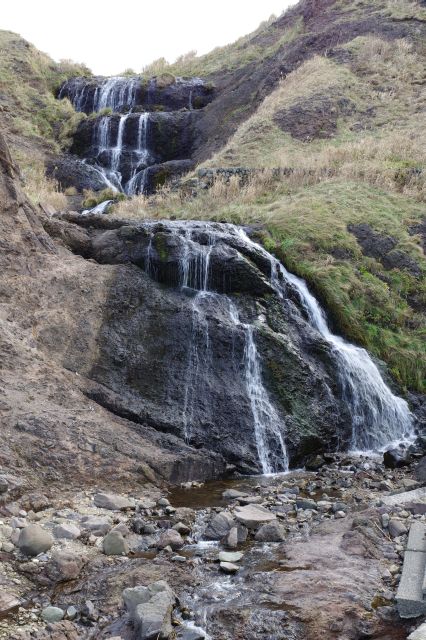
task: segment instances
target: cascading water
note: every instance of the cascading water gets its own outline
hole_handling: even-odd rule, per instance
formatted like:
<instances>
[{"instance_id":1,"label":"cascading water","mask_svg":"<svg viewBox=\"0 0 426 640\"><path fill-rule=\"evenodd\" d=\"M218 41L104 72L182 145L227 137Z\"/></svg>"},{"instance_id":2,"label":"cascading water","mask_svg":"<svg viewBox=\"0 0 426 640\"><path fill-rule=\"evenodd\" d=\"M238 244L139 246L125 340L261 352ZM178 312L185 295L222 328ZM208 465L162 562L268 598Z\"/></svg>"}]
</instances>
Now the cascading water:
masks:
<instances>
[{"instance_id":1,"label":"cascading water","mask_svg":"<svg viewBox=\"0 0 426 640\"><path fill-rule=\"evenodd\" d=\"M282 299L286 294L285 286L289 285L297 291L302 306L312 327L317 330L330 346L335 360L342 397L348 408L352 419L352 433L351 448L356 451L380 450L395 442L412 439L413 433L413 418L406 401L394 395L384 381L378 368L374 363L366 350L352 345L330 331L323 311L315 298L309 291L304 281L286 270L281 263L250 239L244 231L240 229L240 235L243 239L265 253L271 259L271 277L275 290Z\"/></svg>"},{"instance_id":2,"label":"cascading water","mask_svg":"<svg viewBox=\"0 0 426 640\"><path fill-rule=\"evenodd\" d=\"M110 116L102 116L97 122L93 130L92 146L95 150L95 155L98 161L96 166L103 176L108 186L131 195L144 192L144 173L150 158L148 146L149 113L133 114L128 113L118 117L117 131L115 135L115 127L112 127L112 120ZM134 145L124 144L125 133L129 139L127 128L131 119L138 119L137 134ZM128 179L123 178L123 169L127 171Z\"/></svg>"},{"instance_id":3,"label":"cascading water","mask_svg":"<svg viewBox=\"0 0 426 640\"><path fill-rule=\"evenodd\" d=\"M58 93L58 99L69 99L76 110L88 114L101 113L99 118L83 122L76 135L83 129L84 148L77 144L76 153L95 166L104 179L105 186L132 195L149 192L155 185L155 181L147 170L149 166L175 160L175 165L166 167L165 175L182 174L188 170L188 165L179 167L179 163L189 163L192 151L189 132L196 113L188 113L201 109L212 100L212 89L199 78L175 78L173 82L164 85L155 78L147 80L139 76L129 77L118 76L109 78L89 77L77 77L64 82ZM173 128L173 141L168 149L166 141L159 150L158 140L152 151L149 147L150 140L155 140L155 134L149 120L154 121L157 130L163 130L162 121L166 123L176 120L182 133L183 145L175 144L176 128ZM93 127L92 146L87 145L87 130ZM123 118L118 125L118 135L115 140L118 114ZM104 109L111 109L111 114L102 113ZM159 116L165 110L164 117Z\"/></svg>"},{"instance_id":4,"label":"cascading water","mask_svg":"<svg viewBox=\"0 0 426 640\"><path fill-rule=\"evenodd\" d=\"M382 449L393 442L410 438L413 433L413 419L406 402L392 393L385 383L377 367L365 350L350 344L329 330L323 311L303 280L291 274L268 252L250 239L244 231L230 224L178 222L162 222L162 228L179 237L181 245L179 256L179 288L192 294L192 325L183 403L184 438L191 443L194 415L194 404L209 393L203 385L208 385L209 371L213 361L212 344L209 333L209 318L214 308L224 308L232 331L244 345L243 360L236 363L235 371L242 376L253 419L253 432L260 467L265 474L287 470L289 463L285 439L286 428L284 418L278 413L262 381L262 367L256 344L256 325L240 321L237 301L227 294L217 292L210 276L210 264L212 252L221 242L234 246L237 241L248 250L255 250L270 266L271 285L280 299L286 304L289 288L297 294L302 312L311 327L330 346L330 354L336 365L335 376L341 396L339 400L348 408L352 421L351 449L367 451ZM145 268L152 276L155 259L152 241L156 223L144 223L151 229Z\"/></svg>"}]
</instances>

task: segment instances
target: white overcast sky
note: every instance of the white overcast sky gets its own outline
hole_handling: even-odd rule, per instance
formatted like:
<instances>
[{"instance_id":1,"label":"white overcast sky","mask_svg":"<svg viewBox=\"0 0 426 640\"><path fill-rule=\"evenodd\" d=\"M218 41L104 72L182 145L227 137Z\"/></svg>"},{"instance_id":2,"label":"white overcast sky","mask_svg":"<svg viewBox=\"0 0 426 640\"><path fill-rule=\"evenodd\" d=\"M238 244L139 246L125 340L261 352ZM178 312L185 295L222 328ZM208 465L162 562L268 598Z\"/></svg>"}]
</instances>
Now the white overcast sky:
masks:
<instances>
[{"instance_id":1,"label":"white overcast sky","mask_svg":"<svg viewBox=\"0 0 426 640\"><path fill-rule=\"evenodd\" d=\"M179 55L194 49L200 54L205 53L216 47L232 42L257 28L258 24L273 14L279 15L288 7L295 4L296 0L218 0L209 3L196 0L130 0L124 2L106 0L3 0L0 15L0 29L17 32L56 60L70 58L77 62L84 62L97 74L114 75L129 67L139 72L143 66L160 57L164 57L172 63Z\"/></svg>"}]
</instances>

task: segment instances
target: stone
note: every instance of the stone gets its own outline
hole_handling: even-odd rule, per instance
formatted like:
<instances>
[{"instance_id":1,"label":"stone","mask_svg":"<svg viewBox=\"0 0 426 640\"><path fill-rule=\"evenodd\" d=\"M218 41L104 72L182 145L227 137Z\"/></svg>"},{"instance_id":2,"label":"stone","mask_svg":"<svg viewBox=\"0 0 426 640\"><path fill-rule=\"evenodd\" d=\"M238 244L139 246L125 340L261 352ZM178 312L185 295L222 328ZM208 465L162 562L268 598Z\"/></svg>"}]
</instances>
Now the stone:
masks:
<instances>
[{"instance_id":1,"label":"stone","mask_svg":"<svg viewBox=\"0 0 426 640\"><path fill-rule=\"evenodd\" d=\"M238 507L235 510L235 516L238 521L250 529L255 529L261 525L276 520L276 515L272 513L265 508L259 505L246 505L248 506Z\"/></svg>"},{"instance_id":2,"label":"stone","mask_svg":"<svg viewBox=\"0 0 426 640\"><path fill-rule=\"evenodd\" d=\"M388 513L384 513L381 515L381 519L382 527L384 528L388 528L390 520L390 517Z\"/></svg>"},{"instance_id":3,"label":"stone","mask_svg":"<svg viewBox=\"0 0 426 640\"><path fill-rule=\"evenodd\" d=\"M411 455L408 450L402 449L390 449L383 454L383 460L385 467L392 469L399 468L407 466L411 463Z\"/></svg>"},{"instance_id":4,"label":"stone","mask_svg":"<svg viewBox=\"0 0 426 640\"><path fill-rule=\"evenodd\" d=\"M21 517L13 517L10 522L10 526L14 529L20 529L24 528L29 525L28 524L27 520L25 518Z\"/></svg>"},{"instance_id":5,"label":"stone","mask_svg":"<svg viewBox=\"0 0 426 640\"><path fill-rule=\"evenodd\" d=\"M147 640L157 638L163 638L164 640L170 636L172 632L171 621L171 613L176 600L175 595L166 581L159 581L148 586L139 586L132 588L128 588L123 591L123 600L136 629L137 633L136 637L143 640Z\"/></svg>"},{"instance_id":6,"label":"stone","mask_svg":"<svg viewBox=\"0 0 426 640\"><path fill-rule=\"evenodd\" d=\"M70 620L72 620L76 618L78 614L78 609L74 606L72 605L68 607L66 611L66 617Z\"/></svg>"},{"instance_id":7,"label":"stone","mask_svg":"<svg viewBox=\"0 0 426 640\"><path fill-rule=\"evenodd\" d=\"M421 625L414 631L408 636L407 640L426 640L426 623L424 623Z\"/></svg>"},{"instance_id":8,"label":"stone","mask_svg":"<svg viewBox=\"0 0 426 640\"><path fill-rule=\"evenodd\" d=\"M248 529L242 525L238 525L231 528L231 529L228 533L221 541L223 545L229 548L234 549L238 547L238 545L243 543L247 540L248 534Z\"/></svg>"},{"instance_id":9,"label":"stone","mask_svg":"<svg viewBox=\"0 0 426 640\"><path fill-rule=\"evenodd\" d=\"M53 553L52 558L46 568L46 572L50 579L56 582L63 582L76 579L80 574L85 562L83 557L74 552L66 550L58 550Z\"/></svg>"},{"instance_id":10,"label":"stone","mask_svg":"<svg viewBox=\"0 0 426 640\"><path fill-rule=\"evenodd\" d=\"M171 558L171 560L174 562L186 563L187 559L185 556L177 555L176 555Z\"/></svg>"},{"instance_id":11,"label":"stone","mask_svg":"<svg viewBox=\"0 0 426 640\"><path fill-rule=\"evenodd\" d=\"M126 588L122 593L124 604L132 620L137 606L144 603L148 602L152 594L148 586L138 586L131 588Z\"/></svg>"},{"instance_id":12,"label":"stone","mask_svg":"<svg viewBox=\"0 0 426 640\"><path fill-rule=\"evenodd\" d=\"M106 535L111 528L111 522L108 517L90 516L85 516L82 520L82 526L84 530L90 531L92 535L98 537Z\"/></svg>"},{"instance_id":13,"label":"stone","mask_svg":"<svg viewBox=\"0 0 426 640\"><path fill-rule=\"evenodd\" d=\"M337 511L335 514L335 518L338 519L342 519L346 517L346 513L343 511Z\"/></svg>"},{"instance_id":14,"label":"stone","mask_svg":"<svg viewBox=\"0 0 426 640\"><path fill-rule=\"evenodd\" d=\"M162 549L169 547L173 550L177 550L183 547L184 541L181 536L179 532L174 529L170 529L162 533L157 543L157 548Z\"/></svg>"},{"instance_id":15,"label":"stone","mask_svg":"<svg viewBox=\"0 0 426 640\"><path fill-rule=\"evenodd\" d=\"M285 540L286 536L286 532L285 528L276 521L274 522L266 523L259 528L255 535L255 539L260 542L281 542Z\"/></svg>"},{"instance_id":16,"label":"stone","mask_svg":"<svg viewBox=\"0 0 426 640\"><path fill-rule=\"evenodd\" d=\"M187 535L189 534L191 530L190 527L185 524L181 522L179 522L173 526L173 530L174 528L179 534L183 535Z\"/></svg>"},{"instance_id":17,"label":"stone","mask_svg":"<svg viewBox=\"0 0 426 640\"><path fill-rule=\"evenodd\" d=\"M157 505L161 507L165 507L170 506L170 503L168 499L164 497L162 497L157 501Z\"/></svg>"},{"instance_id":18,"label":"stone","mask_svg":"<svg viewBox=\"0 0 426 640\"><path fill-rule=\"evenodd\" d=\"M426 483L426 456L423 456L415 468L414 473L415 477L417 481L422 483Z\"/></svg>"},{"instance_id":19,"label":"stone","mask_svg":"<svg viewBox=\"0 0 426 640\"><path fill-rule=\"evenodd\" d=\"M31 524L21 530L18 541L18 547L25 555L34 556L49 550L53 543L53 538L50 533L37 524Z\"/></svg>"},{"instance_id":20,"label":"stone","mask_svg":"<svg viewBox=\"0 0 426 640\"><path fill-rule=\"evenodd\" d=\"M67 539L72 540L76 539L80 537L81 533L80 529L75 525L71 523L64 523L56 526L53 531L55 538L60 539Z\"/></svg>"},{"instance_id":21,"label":"stone","mask_svg":"<svg viewBox=\"0 0 426 640\"><path fill-rule=\"evenodd\" d=\"M241 560L244 554L240 552L229 552L221 551L219 554L219 561L223 562L232 563L239 562L237 561Z\"/></svg>"},{"instance_id":22,"label":"stone","mask_svg":"<svg viewBox=\"0 0 426 640\"><path fill-rule=\"evenodd\" d=\"M316 501L311 499L305 498L297 498L296 501L296 505L297 509L308 510L315 510L317 509L317 505Z\"/></svg>"},{"instance_id":23,"label":"stone","mask_svg":"<svg viewBox=\"0 0 426 640\"><path fill-rule=\"evenodd\" d=\"M384 504L390 506L396 506L401 504L422 502L426 502L426 488L424 487L410 491L396 494L388 496L383 496L381 499Z\"/></svg>"},{"instance_id":24,"label":"stone","mask_svg":"<svg viewBox=\"0 0 426 640\"><path fill-rule=\"evenodd\" d=\"M21 605L20 600L16 596L0 588L0 619L5 616L12 611L16 609Z\"/></svg>"},{"instance_id":25,"label":"stone","mask_svg":"<svg viewBox=\"0 0 426 640\"><path fill-rule=\"evenodd\" d=\"M222 497L227 500L234 500L243 497L247 496L247 494L241 491L234 489L229 489L227 490L226 490L222 493Z\"/></svg>"},{"instance_id":26,"label":"stone","mask_svg":"<svg viewBox=\"0 0 426 640\"><path fill-rule=\"evenodd\" d=\"M313 454L305 458L305 469L309 471L317 471L323 466L327 463L326 462L323 456L318 454Z\"/></svg>"},{"instance_id":27,"label":"stone","mask_svg":"<svg viewBox=\"0 0 426 640\"><path fill-rule=\"evenodd\" d=\"M97 611L92 601L90 600L86 600L81 610L81 616L89 620L95 621L97 620L99 616Z\"/></svg>"},{"instance_id":28,"label":"stone","mask_svg":"<svg viewBox=\"0 0 426 640\"><path fill-rule=\"evenodd\" d=\"M225 573L230 574L234 574L238 572L240 568L236 565L232 563L228 562L220 562L220 569Z\"/></svg>"},{"instance_id":29,"label":"stone","mask_svg":"<svg viewBox=\"0 0 426 640\"><path fill-rule=\"evenodd\" d=\"M219 540L225 536L234 525L235 521L231 514L227 512L223 511L213 516L206 529L204 535L206 539L213 540Z\"/></svg>"},{"instance_id":30,"label":"stone","mask_svg":"<svg viewBox=\"0 0 426 640\"><path fill-rule=\"evenodd\" d=\"M99 493L94 495L94 504L99 508L110 510L125 510L130 509L134 506L134 502L125 497L114 494L106 493Z\"/></svg>"},{"instance_id":31,"label":"stone","mask_svg":"<svg viewBox=\"0 0 426 640\"><path fill-rule=\"evenodd\" d=\"M120 532L116 531L111 531L103 538L103 550L105 554L110 556L119 555L127 555L129 551L128 545L123 536Z\"/></svg>"},{"instance_id":32,"label":"stone","mask_svg":"<svg viewBox=\"0 0 426 640\"><path fill-rule=\"evenodd\" d=\"M407 533L407 529L404 523L400 521L395 519L391 519L388 526L390 535L394 538L398 537Z\"/></svg>"},{"instance_id":33,"label":"stone","mask_svg":"<svg viewBox=\"0 0 426 640\"><path fill-rule=\"evenodd\" d=\"M6 493L9 489L9 483L7 479L5 477L1 476L0 477L0 494L2 494Z\"/></svg>"},{"instance_id":34,"label":"stone","mask_svg":"<svg viewBox=\"0 0 426 640\"><path fill-rule=\"evenodd\" d=\"M65 612L61 608L53 606L48 606L42 610L41 616L44 621L49 623L53 623L60 622L64 618Z\"/></svg>"}]
</instances>

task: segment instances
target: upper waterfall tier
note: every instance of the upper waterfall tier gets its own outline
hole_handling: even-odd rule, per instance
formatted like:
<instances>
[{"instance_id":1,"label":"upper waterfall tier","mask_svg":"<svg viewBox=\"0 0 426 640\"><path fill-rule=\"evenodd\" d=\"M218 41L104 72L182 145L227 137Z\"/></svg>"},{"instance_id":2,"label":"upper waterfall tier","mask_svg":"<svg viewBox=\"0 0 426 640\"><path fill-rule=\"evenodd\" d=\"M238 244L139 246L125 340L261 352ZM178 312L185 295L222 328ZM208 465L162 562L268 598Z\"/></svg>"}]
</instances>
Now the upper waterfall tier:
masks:
<instances>
[{"instance_id":1,"label":"upper waterfall tier","mask_svg":"<svg viewBox=\"0 0 426 640\"><path fill-rule=\"evenodd\" d=\"M199 78L176 78L167 74L156 78L146 79L140 76L130 77L116 77L108 78L96 77L90 78L78 77L65 81L58 92L58 99L68 98L76 110L88 114L109 108L114 112L126 112L130 110L147 111L174 111L182 109L187 109L191 110L203 108L213 99L214 88Z\"/></svg>"}]
</instances>

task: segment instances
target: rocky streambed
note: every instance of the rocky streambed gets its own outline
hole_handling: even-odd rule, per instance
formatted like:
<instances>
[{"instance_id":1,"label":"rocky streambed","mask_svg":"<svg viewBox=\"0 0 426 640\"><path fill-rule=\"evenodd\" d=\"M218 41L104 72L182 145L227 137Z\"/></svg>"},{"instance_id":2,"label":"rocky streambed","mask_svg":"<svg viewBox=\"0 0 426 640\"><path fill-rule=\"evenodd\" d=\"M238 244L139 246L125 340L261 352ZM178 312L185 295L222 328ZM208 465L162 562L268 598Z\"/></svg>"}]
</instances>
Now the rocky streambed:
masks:
<instances>
[{"instance_id":1,"label":"rocky streambed","mask_svg":"<svg viewBox=\"0 0 426 640\"><path fill-rule=\"evenodd\" d=\"M410 467L387 469L379 459L329 454L318 471L300 471L270 476L242 477L203 484L191 483L163 490L148 486L146 490L116 494L97 491L22 494L16 478L3 478L0 535L1 545L0 638L13 640L46 639L62 640L87 639L179 638L183 640L211 639L305 639L318 638L403 640L421 621L401 621L394 602L410 522L425 519L426 497L390 506L385 505L387 496L422 486L423 465L417 461Z\"/></svg>"}]
</instances>

